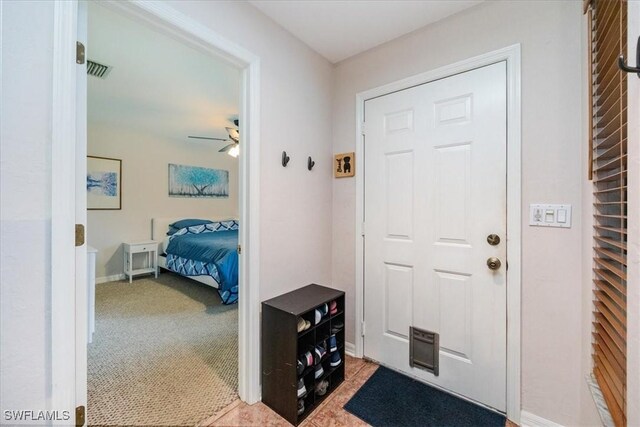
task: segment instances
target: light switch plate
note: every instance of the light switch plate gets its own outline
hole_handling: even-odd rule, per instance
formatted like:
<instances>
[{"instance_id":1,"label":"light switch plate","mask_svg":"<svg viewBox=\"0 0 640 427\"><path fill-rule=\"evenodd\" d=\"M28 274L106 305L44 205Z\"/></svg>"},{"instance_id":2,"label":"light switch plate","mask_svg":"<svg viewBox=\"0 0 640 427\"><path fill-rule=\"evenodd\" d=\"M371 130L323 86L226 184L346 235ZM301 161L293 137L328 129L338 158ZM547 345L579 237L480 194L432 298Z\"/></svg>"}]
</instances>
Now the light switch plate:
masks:
<instances>
[{"instance_id":1,"label":"light switch plate","mask_svg":"<svg viewBox=\"0 0 640 427\"><path fill-rule=\"evenodd\" d=\"M571 228L571 219L572 205L568 204L530 204L530 226L548 227Z\"/></svg>"}]
</instances>

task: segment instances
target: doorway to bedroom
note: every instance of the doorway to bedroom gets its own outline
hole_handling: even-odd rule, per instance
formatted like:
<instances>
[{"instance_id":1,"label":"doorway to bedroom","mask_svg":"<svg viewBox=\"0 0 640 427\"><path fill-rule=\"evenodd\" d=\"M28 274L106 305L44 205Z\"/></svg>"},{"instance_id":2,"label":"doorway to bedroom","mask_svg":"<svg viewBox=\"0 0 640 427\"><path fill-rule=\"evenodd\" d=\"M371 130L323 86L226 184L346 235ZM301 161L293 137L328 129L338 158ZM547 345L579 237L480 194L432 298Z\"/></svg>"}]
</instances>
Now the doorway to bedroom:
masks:
<instances>
[{"instance_id":1,"label":"doorway to bedroom","mask_svg":"<svg viewBox=\"0 0 640 427\"><path fill-rule=\"evenodd\" d=\"M87 86L87 238L90 256L95 259L95 290L90 297L90 326L88 350L88 425L195 425L238 398L238 236L240 225L239 160L242 155L239 131L241 71L226 62L110 8L92 2L88 4Z\"/></svg>"}]
</instances>

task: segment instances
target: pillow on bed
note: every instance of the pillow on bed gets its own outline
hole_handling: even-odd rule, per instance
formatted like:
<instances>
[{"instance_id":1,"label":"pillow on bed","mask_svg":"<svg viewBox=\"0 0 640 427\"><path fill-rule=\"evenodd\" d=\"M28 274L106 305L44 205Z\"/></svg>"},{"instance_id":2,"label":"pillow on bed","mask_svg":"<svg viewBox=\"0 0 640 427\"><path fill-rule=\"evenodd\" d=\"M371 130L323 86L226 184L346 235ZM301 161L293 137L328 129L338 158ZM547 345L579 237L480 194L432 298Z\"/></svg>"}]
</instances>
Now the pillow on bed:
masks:
<instances>
[{"instance_id":1,"label":"pillow on bed","mask_svg":"<svg viewBox=\"0 0 640 427\"><path fill-rule=\"evenodd\" d=\"M184 220L176 221L176 222L169 225L170 229L172 228L176 229L176 231L182 228L186 228L188 227L212 223L214 221L202 219L182 219Z\"/></svg>"}]
</instances>

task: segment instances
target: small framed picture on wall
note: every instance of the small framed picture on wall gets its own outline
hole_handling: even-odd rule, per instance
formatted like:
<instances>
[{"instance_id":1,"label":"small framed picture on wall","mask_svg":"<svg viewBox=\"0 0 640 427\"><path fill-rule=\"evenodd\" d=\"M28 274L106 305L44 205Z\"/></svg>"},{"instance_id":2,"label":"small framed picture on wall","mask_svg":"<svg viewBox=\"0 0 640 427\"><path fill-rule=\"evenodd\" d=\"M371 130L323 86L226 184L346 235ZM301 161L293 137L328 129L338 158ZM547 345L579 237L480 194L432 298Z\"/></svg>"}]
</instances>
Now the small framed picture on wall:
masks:
<instances>
[{"instance_id":1,"label":"small framed picture on wall","mask_svg":"<svg viewBox=\"0 0 640 427\"><path fill-rule=\"evenodd\" d=\"M335 178L352 177L355 175L355 152L346 153L336 154L334 164L334 174Z\"/></svg>"},{"instance_id":2,"label":"small framed picture on wall","mask_svg":"<svg viewBox=\"0 0 640 427\"><path fill-rule=\"evenodd\" d=\"M119 159L106 158L93 156L87 156L87 209L92 210L121 210L122 173L122 161Z\"/></svg>"}]
</instances>

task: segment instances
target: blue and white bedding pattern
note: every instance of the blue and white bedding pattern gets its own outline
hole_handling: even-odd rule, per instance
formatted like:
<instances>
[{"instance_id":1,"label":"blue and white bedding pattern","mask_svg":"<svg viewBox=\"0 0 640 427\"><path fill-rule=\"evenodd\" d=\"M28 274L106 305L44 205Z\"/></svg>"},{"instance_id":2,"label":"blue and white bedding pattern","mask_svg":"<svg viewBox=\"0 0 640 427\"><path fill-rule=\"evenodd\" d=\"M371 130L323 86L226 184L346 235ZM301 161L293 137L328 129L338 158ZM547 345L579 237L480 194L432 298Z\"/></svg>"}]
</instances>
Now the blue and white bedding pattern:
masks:
<instances>
[{"instance_id":1,"label":"blue and white bedding pattern","mask_svg":"<svg viewBox=\"0 0 640 427\"><path fill-rule=\"evenodd\" d=\"M168 269L185 276L194 276L207 275L212 277L218 284L218 292L224 304L231 304L237 302L238 296L238 257L237 248L239 223L234 220L229 220L191 226L179 229L169 237L169 243L166 249Z\"/></svg>"}]
</instances>

